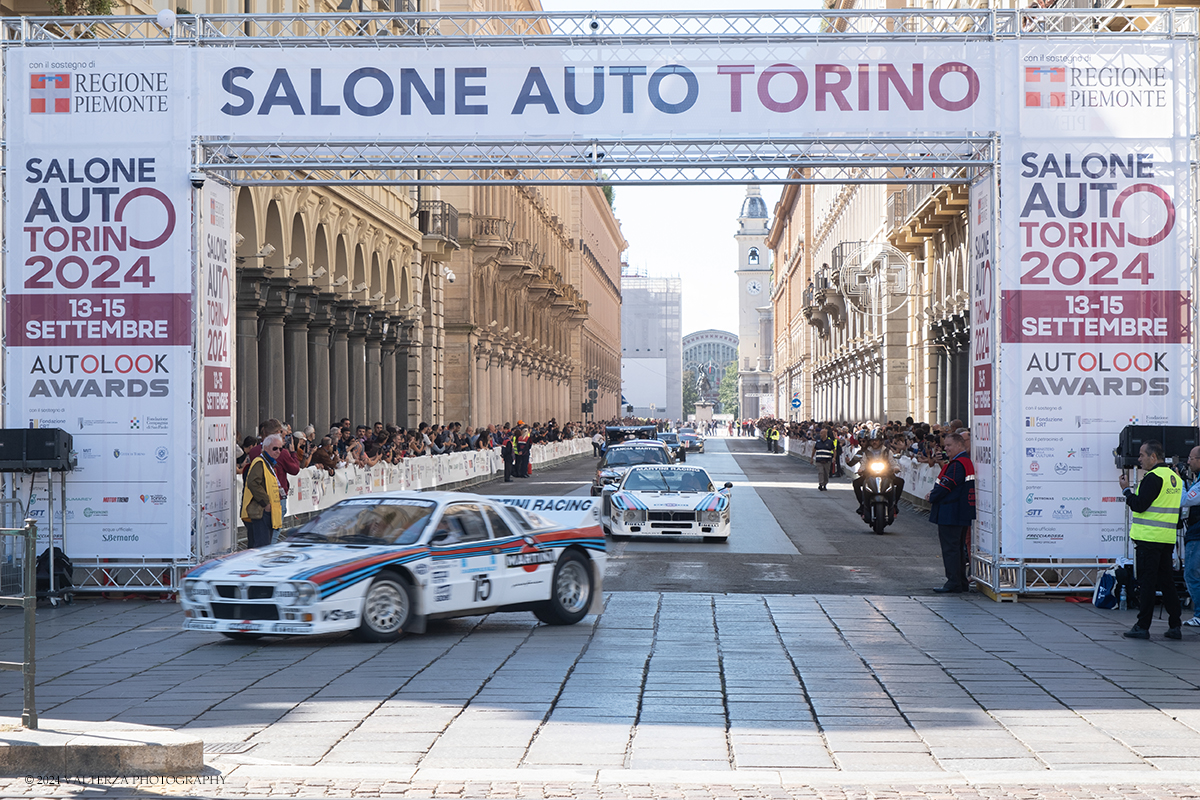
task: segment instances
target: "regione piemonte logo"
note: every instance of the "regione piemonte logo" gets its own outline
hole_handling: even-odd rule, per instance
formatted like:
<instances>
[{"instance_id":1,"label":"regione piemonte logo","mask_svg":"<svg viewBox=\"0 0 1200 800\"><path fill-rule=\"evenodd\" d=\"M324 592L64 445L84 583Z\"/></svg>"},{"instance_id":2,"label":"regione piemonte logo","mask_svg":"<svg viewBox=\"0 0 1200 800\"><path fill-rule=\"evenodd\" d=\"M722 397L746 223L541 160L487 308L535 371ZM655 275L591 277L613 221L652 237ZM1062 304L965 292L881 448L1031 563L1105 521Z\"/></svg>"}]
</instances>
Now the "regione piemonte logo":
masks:
<instances>
[{"instance_id":1,"label":"regione piemonte logo","mask_svg":"<svg viewBox=\"0 0 1200 800\"><path fill-rule=\"evenodd\" d=\"M1066 106L1066 67L1028 66L1025 68L1024 89L1024 107L1029 108L1050 108Z\"/></svg>"},{"instance_id":2,"label":"regione piemonte logo","mask_svg":"<svg viewBox=\"0 0 1200 800\"><path fill-rule=\"evenodd\" d=\"M72 99L71 77L70 73L32 73L30 85L30 112L36 114L61 113L71 113Z\"/></svg>"}]
</instances>

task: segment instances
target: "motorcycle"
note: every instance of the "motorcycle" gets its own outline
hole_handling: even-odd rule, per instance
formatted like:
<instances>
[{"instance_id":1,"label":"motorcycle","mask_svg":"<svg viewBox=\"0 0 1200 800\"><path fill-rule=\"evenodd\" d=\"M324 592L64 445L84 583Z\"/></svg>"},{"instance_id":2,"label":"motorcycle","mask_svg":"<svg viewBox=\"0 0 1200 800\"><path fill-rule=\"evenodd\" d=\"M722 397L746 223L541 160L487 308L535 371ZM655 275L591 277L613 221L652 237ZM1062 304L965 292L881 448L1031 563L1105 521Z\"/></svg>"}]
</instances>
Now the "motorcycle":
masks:
<instances>
[{"instance_id":1,"label":"motorcycle","mask_svg":"<svg viewBox=\"0 0 1200 800\"><path fill-rule=\"evenodd\" d=\"M892 467L886 459L870 459L866 465L866 475L863 485L863 518L876 534L883 534L885 527L893 523L895 519L892 502L894 487Z\"/></svg>"}]
</instances>

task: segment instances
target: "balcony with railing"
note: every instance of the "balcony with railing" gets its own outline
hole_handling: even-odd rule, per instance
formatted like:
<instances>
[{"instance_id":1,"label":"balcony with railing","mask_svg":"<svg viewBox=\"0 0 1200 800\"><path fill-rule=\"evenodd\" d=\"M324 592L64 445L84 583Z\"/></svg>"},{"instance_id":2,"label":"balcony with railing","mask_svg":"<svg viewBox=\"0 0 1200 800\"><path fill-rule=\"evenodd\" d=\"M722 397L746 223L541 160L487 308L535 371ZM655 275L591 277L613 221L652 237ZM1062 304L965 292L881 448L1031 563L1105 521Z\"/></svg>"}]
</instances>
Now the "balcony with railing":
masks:
<instances>
[{"instance_id":1,"label":"balcony with railing","mask_svg":"<svg viewBox=\"0 0 1200 800\"><path fill-rule=\"evenodd\" d=\"M443 240L455 249L459 249L458 230L459 217L458 210L452 205L442 200L420 200L418 207L418 227L424 237Z\"/></svg>"},{"instance_id":2,"label":"balcony with railing","mask_svg":"<svg viewBox=\"0 0 1200 800\"><path fill-rule=\"evenodd\" d=\"M905 222L908 216L907 198L908 196L904 190L889 193L887 200L887 225L888 231L893 231Z\"/></svg>"},{"instance_id":3,"label":"balcony with railing","mask_svg":"<svg viewBox=\"0 0 1200 800\"><path fill-rule=\"evenodd\" d=\"M961 217L968 203L967 190L964 185L941 183L936 181L949 177L952 173L933 168L911 169L904 176L909 180L925 182L908 184L898 191L889 194L887 204L888 243L899 249L916 253L920 256L928 239L935 231Z\"/></svg>"}]
</instances>

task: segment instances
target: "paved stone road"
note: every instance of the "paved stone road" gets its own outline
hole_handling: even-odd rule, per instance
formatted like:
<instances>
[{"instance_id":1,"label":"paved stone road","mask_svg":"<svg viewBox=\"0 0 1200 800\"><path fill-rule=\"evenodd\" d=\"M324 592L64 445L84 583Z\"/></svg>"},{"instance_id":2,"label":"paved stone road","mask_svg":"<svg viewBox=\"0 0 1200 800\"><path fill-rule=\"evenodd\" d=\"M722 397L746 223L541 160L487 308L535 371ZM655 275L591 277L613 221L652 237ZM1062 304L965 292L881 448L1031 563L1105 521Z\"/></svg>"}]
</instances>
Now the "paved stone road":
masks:
<instances>
[{"instance_id":1,"label":"paved stone road","mask_svg":"<svg viewBox=\"0 0 1200 800\"><path fill-rule=\"evenodd\" d=\"M964 797L1028 797L1013 786L1154 785L1153 797L1196 797L1200 776L1200 640L1189 631L1183 642L1124 640L1132 615L1057 601L1001 605L977 598L671 594L624 592L609 594L604 614L568 629L541 626L524 613L439 623L427 633L389 645L362 645L346 637L280 640L247 645L180 630L177 606L136 601L87 603L39 612L39 703L44 719L123 720L196 732L212 750L251 745L243 751L206 757L221 785L149 787L154 792L212 794L372 794L398 792L424 796L741 796L730 786L745 785L750 797L921 796L931 785ZM0 674L0 714L20 714L19 679ZM55 793L19 779L0 783L0 796ZM18 615L0 614L0 648L17 642Z\"/></svg>"}]
</instances>

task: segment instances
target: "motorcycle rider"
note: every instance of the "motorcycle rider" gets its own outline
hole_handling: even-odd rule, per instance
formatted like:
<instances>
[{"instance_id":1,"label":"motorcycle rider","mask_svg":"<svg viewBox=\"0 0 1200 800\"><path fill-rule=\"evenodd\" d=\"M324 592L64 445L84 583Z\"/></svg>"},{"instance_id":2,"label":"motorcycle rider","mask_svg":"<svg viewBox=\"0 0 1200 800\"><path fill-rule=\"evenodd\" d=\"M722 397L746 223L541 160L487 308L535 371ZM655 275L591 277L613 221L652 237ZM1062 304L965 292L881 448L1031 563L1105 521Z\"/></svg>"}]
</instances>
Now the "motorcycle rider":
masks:
<instances>
[{"instance_id":1,"label":"motorcycle rider","mask_svg":"<svg viewBox=\"0 0 1200 800\"><path fill-rule=\"evenodd\" d=\"M898 514L898 504L905 482L899 475L900 467L895 457L885 445L879 431L875 430L870 435L869 442L846 462L850 467L860 463L857 476L853 482L853 488L859 504L857 512L860 516L864 516L865 510L863 489L867 475L866 464L875 460L885 460L891 468L892 478L889 500L893 516Z\"/></svg>"}]
</instances>

